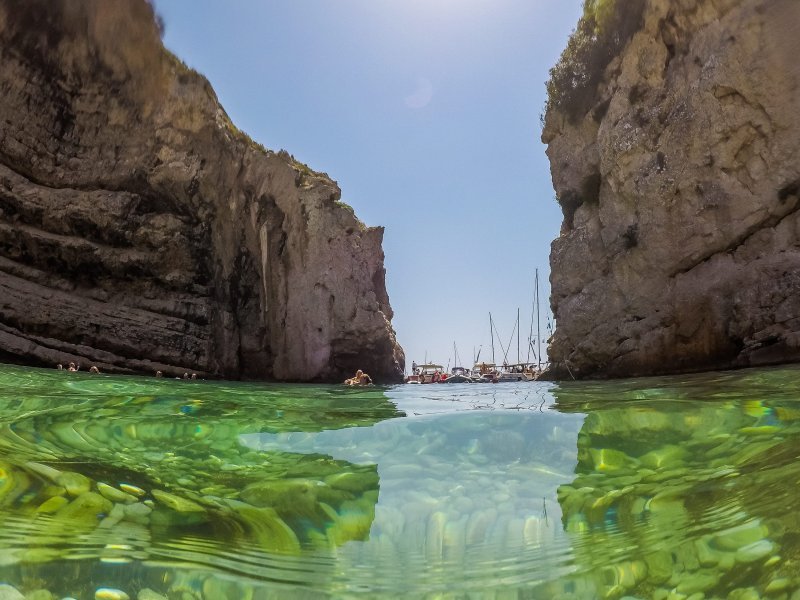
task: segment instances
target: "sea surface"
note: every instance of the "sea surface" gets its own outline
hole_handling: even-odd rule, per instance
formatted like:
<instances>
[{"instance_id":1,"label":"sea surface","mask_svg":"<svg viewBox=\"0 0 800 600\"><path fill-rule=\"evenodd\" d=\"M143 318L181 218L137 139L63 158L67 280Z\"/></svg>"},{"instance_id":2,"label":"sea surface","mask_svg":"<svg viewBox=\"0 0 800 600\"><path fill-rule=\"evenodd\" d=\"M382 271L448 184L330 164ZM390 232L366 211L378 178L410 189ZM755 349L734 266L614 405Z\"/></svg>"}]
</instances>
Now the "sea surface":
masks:
<instances>
[{"instance_id":1,"label":"sea surface","mask_svg":"<svg viewBox=\"0 0 800 600\"><path fill-rule=\"evenodd\" d=\"M655 599L800 600L800 369L793 367L607 382L456 384L359 388L173 380L71 373L0 365L0 598L278 599L283 598Z\"/></svg>"}]
</instances>

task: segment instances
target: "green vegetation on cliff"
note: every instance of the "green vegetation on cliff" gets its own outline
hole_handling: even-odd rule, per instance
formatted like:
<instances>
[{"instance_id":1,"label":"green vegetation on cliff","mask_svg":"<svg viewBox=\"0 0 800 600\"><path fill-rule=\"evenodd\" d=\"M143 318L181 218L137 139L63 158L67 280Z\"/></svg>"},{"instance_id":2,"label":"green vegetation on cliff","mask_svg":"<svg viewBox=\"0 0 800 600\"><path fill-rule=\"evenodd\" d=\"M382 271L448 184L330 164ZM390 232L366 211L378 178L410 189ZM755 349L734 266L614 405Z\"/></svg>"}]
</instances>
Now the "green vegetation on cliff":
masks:
<instances>
[{"instance_id":1,"label":"green vegetation on cliff","mask_svg":"<svg viewBox=\"0 0 800 600\"><path fill-rule=\"evenodd\" d=\"M586 114L596 102L596 90L606 68L622 49L641 25L645 0L584 0L584 13L579 22L558 62L550 71L550 78L547 84L548 99L546 110L556 109L564 113L575 123Z\"/></svg>"}]
</instances>

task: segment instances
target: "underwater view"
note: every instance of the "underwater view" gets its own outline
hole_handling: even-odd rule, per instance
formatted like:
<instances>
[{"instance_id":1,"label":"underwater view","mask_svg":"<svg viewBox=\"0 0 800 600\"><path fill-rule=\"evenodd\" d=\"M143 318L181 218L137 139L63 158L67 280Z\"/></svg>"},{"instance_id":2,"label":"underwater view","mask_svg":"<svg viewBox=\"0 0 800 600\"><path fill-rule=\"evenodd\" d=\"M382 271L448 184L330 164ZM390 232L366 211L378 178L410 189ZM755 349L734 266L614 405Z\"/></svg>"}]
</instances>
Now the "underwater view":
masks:
<instances>
[{"instance_id":1,"label":"underwater view","mask_svg":"<svg viewBox=\"0 0 800 600\"><path fill-rule=\"evenodd\" d=\"M794 367L607 382L468 384L350 388L337 386L234 383L137 378L0 366L0 598L161 599L375 598L710 599L800 599L800 368Z\"/></svg>"}]
</instances>

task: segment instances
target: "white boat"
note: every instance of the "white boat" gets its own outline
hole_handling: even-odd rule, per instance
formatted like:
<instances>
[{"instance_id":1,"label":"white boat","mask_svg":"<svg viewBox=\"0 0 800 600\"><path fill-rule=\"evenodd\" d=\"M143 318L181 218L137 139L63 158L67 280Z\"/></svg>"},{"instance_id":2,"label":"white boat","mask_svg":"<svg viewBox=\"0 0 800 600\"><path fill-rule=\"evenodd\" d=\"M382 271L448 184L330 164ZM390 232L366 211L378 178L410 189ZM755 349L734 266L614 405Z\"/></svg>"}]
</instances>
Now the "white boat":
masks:
<instances>
[{"instance_id":1,"label":"white boat","mask_svg":"<svg viewBox=\"0 0 800 600\"><path fill-rule=\"evenodd\" d=\"M407 377L406 383L414 383L423 384L438 383L441 377L445 372L443 365L433 364L423 364L421 365L416 365L415 372Z\"/></svg>"},{"instance_id":2,"label":"white boat","mask_svg":"<svg viewBox=\"0 0 800 600\"><path fill-rule=\"evenodd\" d=\"M481 363L475 363L471 372L471 378L475 381L481 383L493 383L497 381L497 371L495 363L487 363L483 362Z\"/></svg>"},{"instance_id":3,"label":"white boat","mask_svg":"<svg viewBox=\"0 0 800 600\"><path fill-rule=\"evenodd\" d=\"M504 365L503 369L498 374L498 382L504 382L531 381L535 379L535 368L533 364L529 363L518 363L520 364Z\"/></svg>"},{"instance_id":4,"label":"white boat","mask_svg":"<svg viewBox=\"0 0 800 600\"><path fill-rule=\"evenodd\" d=\"M450 374L445 381L448 383L472 383L473 381L471 376L469 370L463 367L453 367Z\"/></svg>"}]
</instances>

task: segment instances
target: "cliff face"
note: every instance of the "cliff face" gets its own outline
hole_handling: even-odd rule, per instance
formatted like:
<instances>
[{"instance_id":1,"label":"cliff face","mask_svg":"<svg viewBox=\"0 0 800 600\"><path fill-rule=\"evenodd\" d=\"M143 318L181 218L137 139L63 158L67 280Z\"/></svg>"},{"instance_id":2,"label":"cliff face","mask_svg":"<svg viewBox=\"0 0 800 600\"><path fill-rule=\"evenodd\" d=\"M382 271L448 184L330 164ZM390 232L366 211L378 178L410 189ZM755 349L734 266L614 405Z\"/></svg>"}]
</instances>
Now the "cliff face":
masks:
<instances>
[{"instance_id":1,"label":"cliff face","mask_svg":"<svg viewBox=\"0 0 800 600\"><path fill-rule=\"evenodd\" d=\"M800 20L800 4L795 0L645 0L641 25L605 70L588 113L575 116L555 107L547 112L543 140L548 146L554 188L565 212L561 235L552 245L551 306L558 324L550 345L551 377L626 376L757 365L800 360L800 62L800 41L795 30Z\"/></svg>"},{"instance_id":2,"label":"cliff face","mask_svg":"<svg viewBox=\"0 0 800 600\"><path fill-rule=\"evenodd\" d=\"M72 360L96 364L105 371L182 373L191 370L214 376L298 380L337 380L361 367L381 381L401 378L405 359L390 324L392 313L385 288L381 228L366 228L340 200L340 189L326 175L315 173L286 154L263 150L232 125L207 81L164 51L150 6L143 0L1 0L0 5L0 335L0 358L45 365Z\"/></svg>"}]
</instances>

